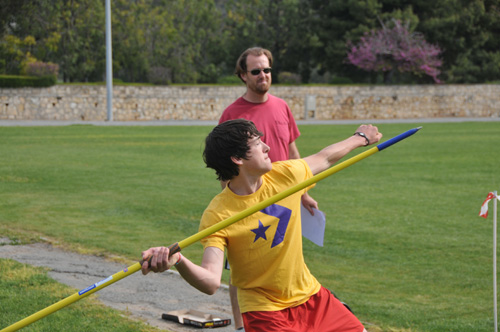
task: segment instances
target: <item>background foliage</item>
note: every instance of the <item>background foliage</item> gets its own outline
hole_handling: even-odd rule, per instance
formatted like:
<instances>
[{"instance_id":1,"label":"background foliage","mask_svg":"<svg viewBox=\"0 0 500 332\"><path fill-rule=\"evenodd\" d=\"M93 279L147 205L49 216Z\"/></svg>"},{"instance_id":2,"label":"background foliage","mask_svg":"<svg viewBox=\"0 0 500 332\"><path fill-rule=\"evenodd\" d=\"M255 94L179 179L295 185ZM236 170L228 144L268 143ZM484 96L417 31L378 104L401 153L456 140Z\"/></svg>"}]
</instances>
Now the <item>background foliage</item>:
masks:
<instances>
[{"instance_id":1,"label":"background foliage","mask_svg":"<svg viewBox=\"0 0 500 332\"><path fill-rule=\"evenodd\" d=\"M275 55L274 80L279 81L281 72L299 75L302 83L321 83L344 82L375 83L383 81L382 73L371 73L358 69L346 61L348 41L357 43L365 32L381 28L380 22L395 19L410 23L410 31L422 33L426 41L443 49L440 80L449 83L478 83L498 81L500 74L500 8L498 0L478 0L470 1L452 0L434 1L374 0L356 1L334 0L329 1L315 0L112 0L113 66L115 78L127 82L151 82L157 84L184 83L215 83L232 74L237 57L246 48L257 45L269 48ZM0 0L0 74L20 74L27 59L59 64L59 78L65 82L103 81L105 70L105 27L104 0ZM402 73L395 76L395 82L421 83L417 76Z\"/></svg>"}]
</instances>

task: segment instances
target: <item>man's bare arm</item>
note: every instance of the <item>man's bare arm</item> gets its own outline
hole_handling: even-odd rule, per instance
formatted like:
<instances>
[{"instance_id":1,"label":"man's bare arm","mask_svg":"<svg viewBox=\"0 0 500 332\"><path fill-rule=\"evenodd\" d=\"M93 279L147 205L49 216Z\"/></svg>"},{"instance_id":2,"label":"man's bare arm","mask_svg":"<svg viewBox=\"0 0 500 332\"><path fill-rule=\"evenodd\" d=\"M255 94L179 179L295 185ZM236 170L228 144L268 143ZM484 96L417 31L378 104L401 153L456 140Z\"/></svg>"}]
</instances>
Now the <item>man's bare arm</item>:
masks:
<instances>
[{"instance_id":1,"label":"man's bare arm","mask_svg":"<svg viewBox=\"0 0 500 332\"><path fill-rule=\"evenodd\" d=\"M323 149L319 152L304 159L308 164L313 174L317 174L329 168L350 152L356 148L366 146L369 141L370 145L378 142L382 138L382 134L378 132L378 128L371 125L361 125L356 131L364 134L366 137L358 135L354 135L342 141L333 144Z\"/></svg>"},{"instance_id":2,"label":"man's bare arm","mask_svg":"<svg viewBox=\"0 0 500 332\"><path fill-rule=\"evenodd\" d=\"M223 251L214 247L209 247L205 249L201 266L195 264L185 257L180 254L182 253L177 253L169 257L169 249L166 247L155 247L147 250L142 253L143 258L142 273L147 274L152 271L155 272L162 272L169 269L175 265L178 271L185 280L191 285L202 292L211 295L215 293L220 286L224 255Z\"/></svg>"}]
</instances>

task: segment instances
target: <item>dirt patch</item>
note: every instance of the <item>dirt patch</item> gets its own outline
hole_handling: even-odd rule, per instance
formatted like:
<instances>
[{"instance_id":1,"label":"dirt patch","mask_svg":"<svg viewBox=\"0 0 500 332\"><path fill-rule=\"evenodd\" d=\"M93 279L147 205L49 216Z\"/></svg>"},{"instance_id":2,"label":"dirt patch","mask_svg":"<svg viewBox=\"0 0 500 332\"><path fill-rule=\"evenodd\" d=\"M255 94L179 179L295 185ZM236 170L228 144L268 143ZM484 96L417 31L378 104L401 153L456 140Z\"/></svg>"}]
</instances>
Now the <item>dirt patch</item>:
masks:
<instances>
[{"instance_id":1,"label":"dirt patch","mask_svg":"<svg viewBox=\"0 0 500 332\"><path fill-rule=\"evenodd\" d=\"M200 329L179 324L161 319L161 315L169 311L184 309L193 309L216 315L222 318L232 318L229 296L227 288L223 287L214 295L210 296L202 293L193 288L174 271L168 271L161 274L150 274L143 276L139 271L93 294L103 303L108 306L126 312L130 317L137 319L164 330L173 332L200 331ZM2 238L0 242L0 258L12 259L22 263L50 268L49 276L59 282L75 288L75 292L83 289L112 275L126 267L122 264L108 261L103 258L64 251L48 244L40 243L25 245L8 245L8 239ZM220 327L212 330L221 332L234 331L234 324L226 327Z\"/></svg>"}]
</instances>

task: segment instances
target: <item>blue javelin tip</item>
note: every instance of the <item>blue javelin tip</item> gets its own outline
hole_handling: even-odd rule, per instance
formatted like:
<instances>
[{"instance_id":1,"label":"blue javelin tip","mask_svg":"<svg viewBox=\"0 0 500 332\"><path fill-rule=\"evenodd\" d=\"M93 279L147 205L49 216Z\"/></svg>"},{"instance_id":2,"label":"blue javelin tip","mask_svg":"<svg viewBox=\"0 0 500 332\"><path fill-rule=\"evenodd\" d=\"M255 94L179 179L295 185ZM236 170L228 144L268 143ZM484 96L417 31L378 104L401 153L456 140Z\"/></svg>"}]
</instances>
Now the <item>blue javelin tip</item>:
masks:
<instances>
[{"instance_id":1,"label":"blue javelin tip","mask_svg":"<svg viewBox=\"0 0 500 332\"><path fill-rule=\"evenodd\" d=\"M380 151L404 139L414 134L422 128L422 125L418 127L414 128L407 131L399 135L392 138L387 141L377 145L378 150Z\"/></svg>"}]
</instances>

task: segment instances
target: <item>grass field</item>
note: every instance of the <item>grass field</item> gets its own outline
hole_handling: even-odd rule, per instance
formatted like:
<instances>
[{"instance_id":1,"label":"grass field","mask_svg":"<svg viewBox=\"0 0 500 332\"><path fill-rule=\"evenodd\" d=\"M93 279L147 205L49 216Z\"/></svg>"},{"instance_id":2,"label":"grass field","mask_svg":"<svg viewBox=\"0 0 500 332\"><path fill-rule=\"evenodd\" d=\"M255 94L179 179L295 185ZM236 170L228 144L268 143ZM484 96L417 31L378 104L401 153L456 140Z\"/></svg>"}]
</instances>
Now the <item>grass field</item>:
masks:
<instances>
[{"instance_id":1,"label":"grass field","mask_svg":"<svg viewBox=\"0 0 500 332\"><path fill-rule=\"evenodd\" d=\"M49 278L45 269L32 267L9 260L2 260L0 272L0 290L1 323L0 328L3 328L33 314L34 312L42 309L74 293L73 289L62 285ZM125 315L104 306L93 297L75 303L26 327L21 331L79 331L83 332L94 331L153 332L158 330L142 323L124 318Z\"/></svg>"},{"instance_id":2,"label":"grass field","mask_svg":"<svg viewBox=\"0 0 500 332\"><path fill-rule=\"evenodd\" d=\"M441 332L446 331L475 332L493 330L492 254L492 217L485 219L478 217L479 207L489 191L500 190L500 122L470 122L466 123L426 123L417 134L318 183L311 193L326 214L327 224L324 247L318 247L304 239L305 256L309 267L321 282L352 307L369 331ZM210 199L221 190L212 171L205 168L201 156L204 138L211 128L174 126L156 127L107 127L79 125L63 127L0 127L0 235L22 242L45 239L85 253L118 255L131 260L138 260L142 250L158 245L169 245L197 232L199 219ZM302 136L296 141L303 157L353 133L357 125L301 125ZM0 328L9 325L31 313L34 308L4 287L0 287L0 312L10 315L0 315ZM19 281L9 278L10 287L21 287L31 270L6 260L0 260L1 270L19 274ZM382 124L378 126L385 140L420 124ZM201 260L202 246L195 244L183 250L186 256L197 262ZM61 317L48 331L75 324ZM37 310L54 303L51 298ZM96 315L112 315L105 309ZM99 331L114 331L103 326ZM348 156L365 151L361 148ZM82 306L85 313L91 306Z\"/></svg>"}]
</instances>

